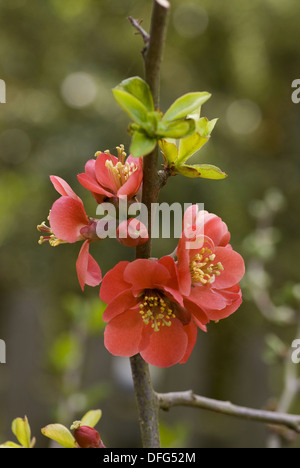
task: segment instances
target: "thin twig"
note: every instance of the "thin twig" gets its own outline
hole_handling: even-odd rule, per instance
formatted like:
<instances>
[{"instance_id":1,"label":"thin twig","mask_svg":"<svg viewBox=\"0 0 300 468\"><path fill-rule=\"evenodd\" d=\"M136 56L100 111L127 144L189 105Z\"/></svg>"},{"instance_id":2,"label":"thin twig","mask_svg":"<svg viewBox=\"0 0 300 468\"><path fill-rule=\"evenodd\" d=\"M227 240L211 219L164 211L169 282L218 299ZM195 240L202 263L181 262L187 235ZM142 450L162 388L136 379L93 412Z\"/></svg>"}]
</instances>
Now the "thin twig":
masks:
<instances>
[{"instance_id":1,"label":"thin twig","mask_svg":"<svg viewBox=\"0 0 300 468\"><path fill-rule=\"evenodd\" d=\"M150 35L143 29L141 25L142 21L137 20L130 16L129 15L128 19L132 25L137 31L137 34L141 35L143 39L145 46L142 52L143 56L144 56L145 53L149 44L150 39Z\"/></svg>"},{"instance_id":2,"label":"thin twig","mask_svg":"<svg viewBox=\"0 0 300 468\"><path fill-rule=\"evenodd\" d=\"M297 432L300 433L300 416L267 411L248 408L235 405L230 402L214 400L194 394L193 391L186 391L184 392L174 392L162 394L158 393L157 396L161 409L168 410L172 407L177 406L184 406L193 407L227 415L238 418L264 423L270 425L277 425L284 426Z\"/></svg>"}]
</instances>

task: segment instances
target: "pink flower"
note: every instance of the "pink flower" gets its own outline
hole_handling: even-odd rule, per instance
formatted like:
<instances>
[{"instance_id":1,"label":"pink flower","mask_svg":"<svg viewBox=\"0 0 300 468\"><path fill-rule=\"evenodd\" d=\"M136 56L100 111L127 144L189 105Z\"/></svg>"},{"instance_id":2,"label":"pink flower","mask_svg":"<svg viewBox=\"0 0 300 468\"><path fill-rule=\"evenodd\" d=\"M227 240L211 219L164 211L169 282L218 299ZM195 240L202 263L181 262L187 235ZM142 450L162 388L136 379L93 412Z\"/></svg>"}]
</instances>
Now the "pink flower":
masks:
<instances>
[{"instance_id":1,"label":"pink flower","mask_svg":"<svg viewBox=\"0 0 300 468\"><path fill-rule=\"evenodd\" d=\"M135 247L143 244L148 241L149 237L148 232L146 226L135 218L131 218L128 220L122 222L119 226L117 230L117 238L120 243L126 246Z\"/></svg>"},{"instance_id":2,"label":"pink flower","mask_svg":"<svg viewBox=\"0 0 300 468\"><path fill-rule=\"evenodd\" d=\"M197 206L193 205L186 211L184 219L184 231L178 245L177 251L179 283L179 289L182 295L188 299L190 303L201 308L210 320L217 321L227 317L236 311L243 301L239 283L245 273L245 267L243 259L238 253L234 251L229 243L231 237L226 224L218 217L205 211L199 211Z\"/></svg>"},{"instance_id":3,"label":"pink flower","mask_svg":"<svg viewBox=\"0 0 300 468\"><path fill-rule=\"evenodd\" d=\"M50 228L44 223L38 227L39 231L49 234L41 237L39 243L49 241L50 245L55 246L64 243L74 243L78 241L84 241L78 256L76 267L78 280L83 291L86 284L92 286L96 286L100 284L102 277L101 271L99 266L89 252L90 243L99 239L96 233L96 226L97 220L87 217L82 200L78 197L67 183L59 177L55 176L49 177L55 188L62 197L55 201L50 211L49 219Z\"/></svg>"},{"instance_id":4,"label":"pink flower","mask_svg":"<svg viewBox=\"0 0 300 468\"><path fill-rule=\"evenodd\" d=\"M141 186L143 177L143 162L142 158L134 158L130 156L125 160L126 156L123 145L117 148L118 152L118 158L107 152L103 153L96 153L96 159L92 159L87 162L84 173L78 175L78 179L81 184L92 193L98 203L102 203L107 198L122 198L126 197L129 199L134 197L138 192Z\"/></svg>"},{"instance_id":5,"label":"pink flower","mask_svg":"<svg viewBox=\"0 0 300 468\"><path fill-rule=\"evenodd\" d=\"M105 275L101 287L100 296L103 301L108 304L102 319L107 322L104 335L104 343L109 352L115 355L129 357L139 353L147 363L160 367L166 367L187 361L195 344L197 335L197 325L204 330L208 319L205 313L195 304L188 299L184 299L178 290L177 268L174 261L171 257L165 257L160 260L148 260L140 259L133 262L121 262Z\"/></svg>"}]
</instances>

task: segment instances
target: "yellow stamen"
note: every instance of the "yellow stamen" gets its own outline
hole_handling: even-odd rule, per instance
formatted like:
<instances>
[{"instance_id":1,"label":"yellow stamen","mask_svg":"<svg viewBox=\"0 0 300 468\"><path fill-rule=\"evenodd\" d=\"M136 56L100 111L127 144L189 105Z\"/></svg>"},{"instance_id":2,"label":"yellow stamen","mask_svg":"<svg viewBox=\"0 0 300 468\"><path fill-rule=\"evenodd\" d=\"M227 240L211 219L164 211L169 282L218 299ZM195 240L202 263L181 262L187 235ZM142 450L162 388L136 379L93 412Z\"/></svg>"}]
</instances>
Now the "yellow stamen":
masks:
<instances>
[{"instance_id":1,"label":"yellow stamen","mask_svg":"<svg viewBox=\"0 0 300 468\"><path fill-rule=\"evenodd\" d=\"M204 285L213 283L215 280L215 276L219 276L224 269L220 261L216 264L213 263L216 257L209 248L202 248L200 252L191 260L190 265L190 270L193 283L201 283Z\"/></svg>"},{"instance_id":2,"label":"yellow stamen","mask_svg":"<svg viewBox=\"0 0 300 468\"><path fill-rule=\"evenodd\" d=\"M158 293L153 292L152 295L144 296L143 301L139 306L141 315L143 322L147 325L151 324L151 328L156 332L160 332L160 327L164 326L171 327L172 323L171 319L176 317L172 310L167 303L165 299L159 296Z\"/></svg>"}]
</instances>

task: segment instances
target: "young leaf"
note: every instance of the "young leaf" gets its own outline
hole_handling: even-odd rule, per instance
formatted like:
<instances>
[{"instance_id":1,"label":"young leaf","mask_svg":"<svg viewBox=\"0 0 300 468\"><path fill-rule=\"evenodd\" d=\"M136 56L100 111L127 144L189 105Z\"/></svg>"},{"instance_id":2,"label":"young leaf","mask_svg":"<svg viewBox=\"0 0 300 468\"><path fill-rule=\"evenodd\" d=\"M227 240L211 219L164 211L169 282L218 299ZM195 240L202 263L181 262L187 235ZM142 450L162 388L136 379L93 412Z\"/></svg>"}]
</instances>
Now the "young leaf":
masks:
<instances>
[{"instance_id":1,"label":"young leaf","mask_svg":"<svg viewBox=\"0 0 300 468\"><path fill-rule=\"evenodd\" d=\"M170 164L174 163L177 159L178 155L178 150L177 145L167 140L164 139L159 141L159 145L166 161Z\"/></svg>"},{"instance_id":2,"label":"young leaf","mask_svg":"<svg viewBox=\"0 0 300 468\"><path fill-rule=\"evenodd\" d=\"M226 178L228 175L215 166L206 164L200 165L186 165L176 166L176 172L190 178L195 178L199 177L201 178L218 180Z\"/></svg>"},{"instance_id":3,"label":"young leaf","mask_svg":"<svg viewBox=\"0 0 300 468\"><path fill-rule=\"evenodd\" d=\"M22 446L10 441L9 441L5 442L6 443L0 445L0 448L25 448L23 447Z\"/></svg>"},{"instance_id":4,"label":"young leaf","mask_svg":"<svg viewBox=\"0 0 300 468\"><path fill-rule=\"evenodd\" d=\"M192 119L188 119L186 120L179 120L172 122L167 122L163 121L159 122L157 129L157 135L161 138L167 138L178 139L183 138L189 135L194 132L195 128L195 121Z\"/></svg>"},{"instance_id":5,"label":"young leaf","mask_svg":"<svg viewBox=\"0 0 300 468\"><path fill-rule=\"evenodd\" d=\"M178 164L183 163L190 157L203 147L209 139L209 137L204 137L199 134L200 133L194 132L193 134L185 138L181 139L179 144L178 159Z\"/></svg>"},{"instance_id":6,"label":"young leaf","mask_svg":"<svg viewBox=\"0 0 300 468\"><path fill-rule=\"evenodd\" d=\"M91 410L86 413L82 418L81 420L81 424L84 425L91 427L95 427L102 415L102 411L99 409L97 410Z\"/></svg>"},{"instance_id":7,"label":"young leaf","mask_svg":"<svg viewBox=\"0 0 300 468\"><path fill-rule=\"evenodd\" d=\"M212 132L218 120L219 119L214 119L210 121L206 118L205 117L200 119L196 122L196 131L200 133L200 135L204 137L209 136Z\"/></svg>"},{"instance_id":8,"label":"young leaf","mask_svg":"<svg viewBox=\"0 0 300 468\"><path fill-rule=\"evenodd\" d=\"M147 122L147 110L143 103L134 96L121 89L115 88L113 90L113 94L116 101L120 106L129 116L132 120L141 125Z\"/></svg>"},{"instance_id":9,"label":"young leaf","mask_svg":"<svg viewBox=\"0 0 300 468\"><path fill-rule=\"evenodd\" d=\"M183 118L192 113L207 101L211 96L211 94L206 92L195 92L193 93L189 93L184 95L176 100L170 107L164 115L163 120L166 121L171 121Z\"/></svg>"},{"instance_id":10,"label":"young leaf","mask_svg":"<svg viewBox=\"0 0 300 468\"><path fill-rule=\"evenodd\" d=\"M76 447L76 443L75 439L69 430L64 426L60 424L50 424L41 430L42 434L51 439L55 441L63 447L66 448L74 448Z\"/></svg>"},{"instance_id":11,"label":"young leaf","mask_svg":"<svg viewBox=\"0 0 300 468\"><path fill-rule=\"evenodd\" d=\"M120 83L115 89L120 89L130 94L138 99L146 108L150 112L154 111L154 105L152 96L149 85L141 78L136 76L125 80Z\"/></svg>"},{"instance_id":12,"label":"young leaf","mask_svg":"<svg viewBox=\"0 0 300 468\"><path fill-rule=\"evenodd\" d=\"M31 432L27 417L25 415L24 419L20 418L17 418L13 420L12 425L12 431L22 446L26 448L30 448L31 434Z\"/></svg>"},{"instance_id":13,"label":"young leaf","mask_svg":"<svg viewBox=\"0 0 300 468\"><path fill-rule=\"evenodd\" d=\"M132 137L130 149L130 154L135 157L142 157L152 152L154 149L156 145L156 139L148 137L148 136L143 133L139 132L135 132Z\"/></svg>"}]
</instances>

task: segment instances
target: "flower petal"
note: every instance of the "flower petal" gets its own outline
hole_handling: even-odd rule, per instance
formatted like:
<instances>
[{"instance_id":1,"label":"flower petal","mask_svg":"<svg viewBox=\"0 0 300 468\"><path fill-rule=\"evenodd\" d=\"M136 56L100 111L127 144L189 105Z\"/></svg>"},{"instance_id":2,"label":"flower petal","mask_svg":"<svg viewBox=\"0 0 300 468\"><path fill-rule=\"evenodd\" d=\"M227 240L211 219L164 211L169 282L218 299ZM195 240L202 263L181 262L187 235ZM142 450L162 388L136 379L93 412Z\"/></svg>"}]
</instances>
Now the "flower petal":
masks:
<instances>
[{"instance_id":1,"label":"flower petal","mask_svg":"<svg viewBox=\"0 0 300 468\"><path fill-rule=\"evenodd\" d=\"M230 234L227 225L223 222L221 218L213 214L208 214L204 216L205 221L204 230L204 234L213 240L214 244L217 246L225 246L229 243L230 239Z\"/></svg>"},{"instance_id":2,"label":"flower petal","mask_svg":"<svg viewBox=\"0 0 300 468\"><path fill-rule=\"evenodd\" d=\"M103 302L108 304L116 298L120 293L124 292L130 288L130 284L124 280L124 271L126 267L129 263L128 261L124 261L118 263L115 267L106 274L103 280L100 291L100 297Z\"/></svg>"},{"instance_id":3,"label":"flower petal","mask_svg":"<svg viewBox=\"0 0 300 468\"><path fill-rule=\"evenodd\" d=\"M233 300L231 304L227 305L224 309L220 310L210 310L208 308L206 312L210 320L215 321L217 321L228 317L234 313L241 306L242 302L242 295L240 290L238 294L236 294L236 298Z\"/></svg>"},{"instance_id":4,"label":"flower petal","mask_svg":"<svg viewBox=\"0 0 300 468\"><path fill-rule=\"evenodd\" d=\"M231 287L238 283L243 278L245 271L245 266L244 261L240 254L239 254L230 248L221 247L217 247L214 252L216 256L215 262L221 262L224 269L218 277L217 275L213 284L213 288L218 289L226 289Z\"/></svg>"},{"instance_id":5,"label":"flower petal","mask_svg":"<svg viewBox=\"0 0 300 468\"><path fill-rule=\"evenodd\" d=\"M76 200L80 200L80 199L71 188L67 182L63 179L57 176L50 176L50 179L54 187L60 195L65 196L67 196Z\"/></svg>"},{"instance_id":6,"label":"flower petal","mask_svg":"<svg viewBox=\"0 0 300 468\"><path fill-rule=\"evenodd\" d=\"M80 250L76 264L77 276L82 290L84 290L85 284L94 287L100 284L102 277L101 269L97 263L94 259L89 253L89 247L90 241L85 241Z\"/></svg>"},{"instance_id":7,"label":"flower petal","mask_svg":"<svg viewBox=\"0 0 300 468\"><path fill-rule=\"evenodd\" d=\"M206 332L206 328L205 325L209 322L209 318L207 316L206 312L197 304L193 301L188 298L185 298L184 301L185 308L192 314L194 319L196 319L196 322L200 329L201 329Z\"/></svg>"},{"instance_id":8,"label":"flower petal","mask_svg":"<svg viewBox=\"0 0 300 468\"><path fill-rule=\"evenodd\" d=\"M129 264L126 268L124 272L124 280L132 285L133 289L136 291L155 288L164 285L170 279L170 274L165 267L154 260L138 259Z\"/></svg>"},{"instance_id":9,"label":"flower petal","mask_svg":"<svg viewBox=\"0 0 300 468\"><path fill-rule=\"evenodd\" d=\"M114 166L118 163L118 159L114 156L106 153L101 153L97 158L95 164L95 172L96 178L98 182L102 187L107 189L116 195L118 188L119 188L111 174L110 170L107 168L106 163L107 161L111 161Z\"/></svg>"},{"instance_id":10,"label":"flower petal","mask_svg":"<svg viewBox=\"0 0 300 468\"><path fill-rule=\"evenodd\" d=\"M131 198L137 194L139 190L143 180L143 173L142 158L140 158L140 161L136 162L136 158L132 158L132 162L133 162L138 166L137 170L133 173L117 192L117 196L121 198L125 196L126 196L130 199ZM126 162L130 163L129 157Z\"/></svg>"},{"instance_id":11,"label":"flower petal","mask_svg":"<svg viewBox=\"0 0 300 468\"><path fill-rule=\"evenodd\" d=\"M108 197L112 197L114 195L113 194L106 190L100 185L89 175L85 173L80 173L77 177L81 185L93 193L94 193Z\"/></svg>"},{"instance_id":12,"label":"flower petal","mask_svg":"<svg viewBox=\"0 0 300 468\"><path fill-rule=\"evenodd\" d=\"M124 313L138 304L138 299L133 296L131 291L128 290L118 295L113 301L111 301L108 305L103 314L103 321L108 322L115 318L116 316Z\"/></svg>"},{"instance_id":13,"label":"flower petal","mask_svg":"<svg viewBox=\"0 0 300 468\"><path fill-rule=\"evenodd\" d=\"M152 333L149 344L145 349L141 351L141 355L145 361L152 365L163 368L171 366L180 362L184 358L188 345L188 337L183 326L179 320L175 319L170 327L161 327L159 331Z\"/></svg>"},{"instance_id":14,"label":"flower petal","mask_svg":"<svg viewBox=\"0 0 300 468\"><path fill-rule=\"evenodd\" d=\"M189 298L200 307L212 309L216 309L220 310L227 306L230 303L230 299L229 302L223 294L219 294L219 290L215 290L209 286L199 285L201 286L196 286L192 288Z\"/></svg>"},{"instance_id":15,"label":"flower petal","mask_svg":"<svg viewBox=\"0 0 300 468\"><path fill-rule=\"evenodd\" d=\"M69 243L73 243L81 239L80 230L86 225L90 224L83 205L82 201L67 196L63 196L55 201L51 209L49 218L52 231L56 237Z\"/></svg>"},{"instance_id":16,"label":"flower petal","mask_svg":"<svg viewBox=\"0 0 300 468\"><path fill-rule=\"evenodd\" d=\"M184 328L185 333L187 334L188 340L188 345L185 354L182 359L181 358L180 364L182 364L186 363L191 354L192 351L196 343L198 329L197 331L197 326L194 322L190 322L190 324L186 325Z\"/></svg>"},{"instance_id":17,"label":"flower petal","mask_svg":"<svg viewBox=\"0 0 300 468\"><path fill-rule=\"evenodd\" d=\"M140 316L137 311L128 310L112 319L106 326L104 334L104 345L110 353L117 356L130 357L138 353L139 353L140 346L139 346L144 324Z\"/></svg>"}]
</instances>

